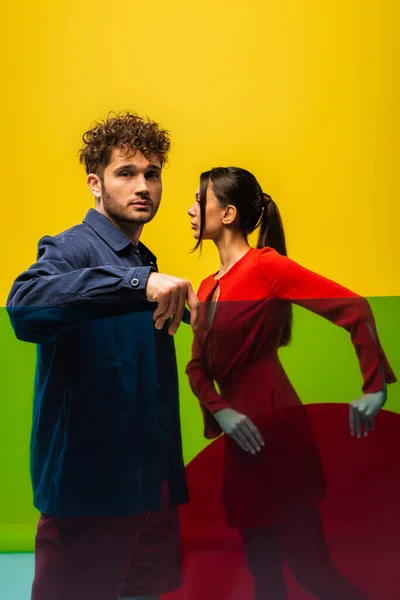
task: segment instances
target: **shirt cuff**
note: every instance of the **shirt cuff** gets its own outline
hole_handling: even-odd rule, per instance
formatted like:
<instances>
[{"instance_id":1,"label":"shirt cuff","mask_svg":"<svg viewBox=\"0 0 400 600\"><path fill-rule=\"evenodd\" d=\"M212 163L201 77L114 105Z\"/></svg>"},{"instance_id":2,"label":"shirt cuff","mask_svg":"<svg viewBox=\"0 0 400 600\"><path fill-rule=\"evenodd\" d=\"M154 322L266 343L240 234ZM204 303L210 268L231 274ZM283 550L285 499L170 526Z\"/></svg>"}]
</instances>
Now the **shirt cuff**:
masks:
<instances>
[{"instance_id":1,"label":"shirt cuff","mask_svg":"<svg viewBox=\"0 0 400 600\"><path fill-rule=\"evenodd\" d=\"M136 292L137 292L140 300L146 299L146 288L148 279L151 272L157 272L153 267L136 267L131 269L130 269L123 281L122 288Z\"/></svg>"}]
</instances>

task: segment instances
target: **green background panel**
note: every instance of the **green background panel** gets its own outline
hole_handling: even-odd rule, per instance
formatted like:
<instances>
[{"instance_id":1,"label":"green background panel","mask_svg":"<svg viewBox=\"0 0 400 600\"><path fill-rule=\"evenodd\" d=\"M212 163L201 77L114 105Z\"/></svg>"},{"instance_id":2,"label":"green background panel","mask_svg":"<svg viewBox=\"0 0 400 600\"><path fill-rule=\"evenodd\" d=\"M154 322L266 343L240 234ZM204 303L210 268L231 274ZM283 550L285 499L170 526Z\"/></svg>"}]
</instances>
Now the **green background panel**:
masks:
<instances>
[{"instance_id":1,"label":"green background panel","mask_svg":"<svg viewBox=\"0 0 400 600\"><path fill-rule=\"evenodd\" d=\"M5 309L0 311L0 356L2 366L0 384L0 466L1 478L0 501L0 551L32 551L37 517L37 512L32 506L32 495L29 474L29 440L31 420L33 383L36 353L35 345L23 343L15 339ZM362 382L357 360L348 333L325 320L305 310L294 307L294 339L290 347L281 350L281 359L295 387L304 403L322 403L349 402L359 396ZM201 417L197 402L190 391L184 370L189 359L192 335L190 328L182 326L176 336L177 353L180 376L182 425L185 461L188 462L204 448L207 442L203 438ZM400 374L400 297L377 297L369 300L376 318L380 338L391 365L396 374ZM400 386L396 385L390 387L386 409L400 413ZM347 430L347 421L342 426Z\"/></svg>"}]
</instances>

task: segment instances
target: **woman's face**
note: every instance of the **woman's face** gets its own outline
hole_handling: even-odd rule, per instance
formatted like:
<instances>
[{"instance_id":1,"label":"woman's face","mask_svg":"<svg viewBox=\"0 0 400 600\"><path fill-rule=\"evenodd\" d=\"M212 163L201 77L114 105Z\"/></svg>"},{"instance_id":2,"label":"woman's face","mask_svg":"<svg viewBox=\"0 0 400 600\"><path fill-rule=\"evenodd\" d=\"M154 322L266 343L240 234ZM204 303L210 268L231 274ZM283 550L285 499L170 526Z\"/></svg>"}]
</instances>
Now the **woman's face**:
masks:
<instances>
[{"instance_id":1,"label":"woman's face","mask_svg":"<svg viewBox=\"0 0 400 600\"><path fill-rule=\"evenodd\" d=\"M226 213L226 209L221 206L212 189L211 183L209 183L206 194L205 221L205 225L203 233L203 239L216 240L220 235L224 227L223 218ZM200 214L200 189L198 188L195 195L195 201L187 213L191 218L191 225L194 239L198 239L200 234L201 215Z\"/></svg>"}]
</instances>

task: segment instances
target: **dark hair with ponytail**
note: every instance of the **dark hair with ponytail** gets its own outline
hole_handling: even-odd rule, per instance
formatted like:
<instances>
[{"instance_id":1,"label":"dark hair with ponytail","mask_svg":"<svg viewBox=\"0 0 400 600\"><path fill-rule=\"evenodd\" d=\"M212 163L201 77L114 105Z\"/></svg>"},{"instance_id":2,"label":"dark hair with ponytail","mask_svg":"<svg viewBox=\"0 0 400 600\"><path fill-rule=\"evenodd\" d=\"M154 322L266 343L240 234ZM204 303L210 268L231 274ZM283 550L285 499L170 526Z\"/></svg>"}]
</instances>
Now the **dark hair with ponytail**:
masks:
<instances>
[{"instance_id":1,"label":"dark hair with ponytail","mask_svg":"<svg viewBox=\"0 0 400 600\"><path fill-rule=\"evenodd\" d=\"M218 167L201 174L200 181L200 231L195 250L201 245L205 226L206 196L209 184L222 207L232 205L236 207L239 218L238 227L245 238L259 226L260 228L258 239L257 248L270 247L276 250L279 254L287 256L285 235L279 210L275 202L269 195L264 193L256 178L247 170L236 167ZM292 321L293 317L290 303L279 346L287 346L291 339Z\"/></svg>"}]
</instances>

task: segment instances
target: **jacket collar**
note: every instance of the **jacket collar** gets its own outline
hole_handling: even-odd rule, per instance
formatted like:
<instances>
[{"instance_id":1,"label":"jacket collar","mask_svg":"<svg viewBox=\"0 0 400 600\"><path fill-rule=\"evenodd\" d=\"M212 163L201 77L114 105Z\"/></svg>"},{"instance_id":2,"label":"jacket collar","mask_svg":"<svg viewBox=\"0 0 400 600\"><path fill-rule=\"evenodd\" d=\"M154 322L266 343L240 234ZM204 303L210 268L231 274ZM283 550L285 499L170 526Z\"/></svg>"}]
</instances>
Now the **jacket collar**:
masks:
<instances>
[{"instance_id":1,"label":"jacket collar","mask_svg":"<svg viewBox=\"0 0 400 600\"><path fill-rule=\"evenodd\" d=\"M119 252L130 246L135 247L131 240L106 217L98 211L91 208L87 213L83 221L83 222L91 227L115 252ZM138 244L138 249L141 254L147 254L152 261L156 262L156 258L145 245L140 242Z\"/></svg>"}]
</instances>

